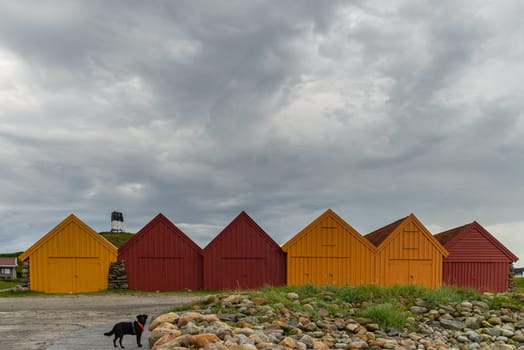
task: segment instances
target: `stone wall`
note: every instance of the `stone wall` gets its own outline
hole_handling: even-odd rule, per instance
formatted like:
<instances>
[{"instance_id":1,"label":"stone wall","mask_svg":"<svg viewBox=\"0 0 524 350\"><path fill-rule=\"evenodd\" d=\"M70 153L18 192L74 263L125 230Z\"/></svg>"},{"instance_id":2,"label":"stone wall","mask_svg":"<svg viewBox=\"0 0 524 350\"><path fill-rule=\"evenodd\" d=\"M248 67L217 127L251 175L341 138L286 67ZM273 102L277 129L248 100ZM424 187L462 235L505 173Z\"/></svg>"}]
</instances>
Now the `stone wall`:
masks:
<instances>
[{"instance_id":1,"label":"stone wall","mask_svg":"<svg viewBox=\"0 0 524 350\"><path fill-rule=\"evenodd\" d=\"M513 292L516 290L516 286L514 278L515 278L514 264L510 264L509 270L508 283L508 291Z\"/></svg>"},{"instance_id":2,"label":"stone wall","mask_svg":"<svg viewBox=\"0 0 524 350\"><path fill-rule=\"evenodd\" d=\"M26 259L22 264L22 279L21 284L22 288L26 288L29 289L30 287L30 268L29 270L30 259Z\"/></svg>"},{"instance_id":3,"label":"stone wall","mask_svg":"<svg viewBox=\"0 0 524 350\"><path fill-rule=\"evenodd\" d=\"M123 262L114 262L110 264L108 278L108 289L128 289L128 281L125 267L125 263Z\"/></svg>"}]
</instances>

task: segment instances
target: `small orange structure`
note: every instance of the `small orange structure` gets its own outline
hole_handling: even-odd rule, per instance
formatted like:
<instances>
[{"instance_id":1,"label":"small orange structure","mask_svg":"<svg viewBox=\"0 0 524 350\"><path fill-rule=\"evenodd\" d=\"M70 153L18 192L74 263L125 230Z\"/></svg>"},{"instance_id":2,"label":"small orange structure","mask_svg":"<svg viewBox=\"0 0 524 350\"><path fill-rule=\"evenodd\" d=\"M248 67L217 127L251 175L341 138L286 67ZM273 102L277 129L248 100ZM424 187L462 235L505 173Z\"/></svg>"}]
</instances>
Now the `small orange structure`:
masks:
<instances>
[{"instance_id":1,"label":"small orange structure","mask_svg":"<svg viewBox=\"0 0 524 350\"><path fill-rule=\"evenodd\" d=\"M375 270L376 284L385 286L415 284L430 288L439 287L442 283L442 258L448 256L448 252L417 218L414 214L410 215L363 236L377 248Z\"/></svg>"},{"instance_id":2,"label":"small orange structure","mask_svg":"<svg viewBox=\"0 0 524 350\"><path fill-rule=\"evenodd\" d=\"M75 215L71 214L53 229L34 244L18 258L22 261L29 260L29 278L31 290L49 293L72 293L96 291L106 289L108 284L108 272L110 263L117 261L117 248L79 219Z\"/></svg>"},{"instance_id":3,"label":"small orange structure","mask_svg":"<svg viewBox=\"0 0 524 350\"><path fill-rule=\"evenodd\" d=\"M359 285L373 283L375 247L365 239L352 227L341 218L333 210L329 209L321 215L281 247L287 254L287 285L301 285L310 283L317 285Z\"/></svg>"}]
</instances>

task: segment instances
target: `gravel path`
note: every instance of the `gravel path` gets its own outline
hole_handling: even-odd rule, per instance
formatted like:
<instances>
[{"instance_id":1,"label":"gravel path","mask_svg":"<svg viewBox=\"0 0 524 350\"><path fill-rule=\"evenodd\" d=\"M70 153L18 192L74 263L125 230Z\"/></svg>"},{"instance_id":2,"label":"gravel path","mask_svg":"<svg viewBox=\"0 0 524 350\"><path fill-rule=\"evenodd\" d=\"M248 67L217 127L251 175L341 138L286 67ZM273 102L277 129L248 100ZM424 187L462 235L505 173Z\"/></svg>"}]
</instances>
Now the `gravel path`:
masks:
<instances>
[{"instance_id":1,"label":"gravel path","mask_svg":"<svg viewBox=\"0 0 524 350\"><path fill-rule=\"evenodd\" d=\"M57 343L54 349L112 349L112 338L102 336L104 331L108 331L114 322L127 321L132 321L137 314L144 313L149 314L148 323L154 317L177 305L188 303L193 300L202 298L202 295L193 295L185 293L175 294L161 294L150 293L146 294L72 295L37 296L25 297L0 297L0 349L13 350L28 350L53 349L52 344ZM132 336L124 336L124 345L131 350L136 343ZM88 346L90 339L94 340L95 335L97 344L104 345L104 348L94 344ZM147 350L147 334L141 340ZM60 343L67 344L67 347L61 347Z\"/></svg>"}]
</instances>

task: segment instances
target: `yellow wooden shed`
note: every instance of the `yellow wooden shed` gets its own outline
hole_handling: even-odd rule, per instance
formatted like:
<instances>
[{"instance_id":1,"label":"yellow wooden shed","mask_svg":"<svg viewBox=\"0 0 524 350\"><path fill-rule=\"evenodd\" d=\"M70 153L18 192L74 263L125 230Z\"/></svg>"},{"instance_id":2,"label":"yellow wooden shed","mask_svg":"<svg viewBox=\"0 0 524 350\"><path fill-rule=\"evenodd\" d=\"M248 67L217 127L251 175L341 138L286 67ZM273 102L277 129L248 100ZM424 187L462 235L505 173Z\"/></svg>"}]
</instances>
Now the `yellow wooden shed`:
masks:
<instances>
[{"instance_id":1,"label":"yellow wooden shed","mask_svg":"<svg viewBox=\"0 0 524 350\"><path fill-rule=\"evenodd\" d=\"M333 210L329 209L321 215L281 247L287 254L287 285L294 285L312 284L319 285L359 285L372 283L374 270L374 256L376 249L370 242L365 239L352 227L341 218Z\"/></svg>"},{"instance_id":2,"label":"yellow wooden shed","mask_svg":"<svg viewBox=\"0 0 524 350\"><path fill-rule=\"evenodd\" d=\"M117 248L79 219L75 215L71 214L59 224L34 244L19 257L22 261L29 260L29 281L31 290L49 293L68 293L91 292L106 289L108 284L108 272L110 263L117 261Z\"/></svg>"},{"instance_id":3,"label":"yellow wooden shed","mask_svg":"<svg viewBox=\"0 0 524 350\"><path fill-rule=\"evenodd\" d=\"M448 252L417 218L414 214L410 215L365 235L367 239L377 247L375 277L375 283L384 286L415 284L431 288L440 286L442 282L442 258L448 256Z\"/></svg>"}]
</instances>

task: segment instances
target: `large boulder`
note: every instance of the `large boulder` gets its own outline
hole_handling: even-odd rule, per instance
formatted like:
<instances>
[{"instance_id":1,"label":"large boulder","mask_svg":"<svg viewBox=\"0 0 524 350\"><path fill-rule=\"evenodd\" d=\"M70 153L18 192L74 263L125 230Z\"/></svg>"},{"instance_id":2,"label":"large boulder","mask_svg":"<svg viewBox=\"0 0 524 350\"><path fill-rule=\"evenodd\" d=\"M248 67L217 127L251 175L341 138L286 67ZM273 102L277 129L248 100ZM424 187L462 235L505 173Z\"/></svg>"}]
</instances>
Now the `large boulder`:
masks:
<instances>
[{"instance_id":1,"label":"large boulder","mask_svg":"<svg viewBox=\"0 0 524 350\"><path fill-rule=\"evenodd\" d=\"M159 333L155 333L155 335L151 334L149 338L149 342L150 346L153 350L155 350L159 348L163 345L170 342L175 339L181 336L181 332L178 330L179 331L175 331L168 333L167 333L160 337L158 337ZM161 328L157 328L152 332L155 332Z\"/></svg>"},{"instance_id":2,"label":"large boulder","mask_svg":"<svg viewBox=\"0 0 524 350\"><path fill-rule=\"evenodd\" d=\"M178 320L179 316L178 314L173 312L168 312L170 313L163 314L159 316L152 321L150 325L150 331L154 330L157 327L161 324L166 322L174 324L176 324Z\"/></svg>"},{"instance_id":3,"label":"large boulder","mask_svg":"<svg viewBox=\"0 0 524 350\"><path fill-rule=\"evenodd\" d=\"M176 337L181 335L181 331L174 326L173 324L165 322L150 332L148 339L151 348L160 338L161 338L167 335L171 335L171 337Z\"/></svg>"},{"instance_id":4,"label":"large boulder","mask_svg":"<svg viewBox=\"0 0 524 350\"><path fill-rule=\"evenodd\" d=\"M198 349L199 348L204 348L207 344L211 343L215 343L221 340L215 334L209 333L202 333L204 334L200 334L194 335L192 336L191 341L192 346Z\"/></svg>"}]
</instances>

